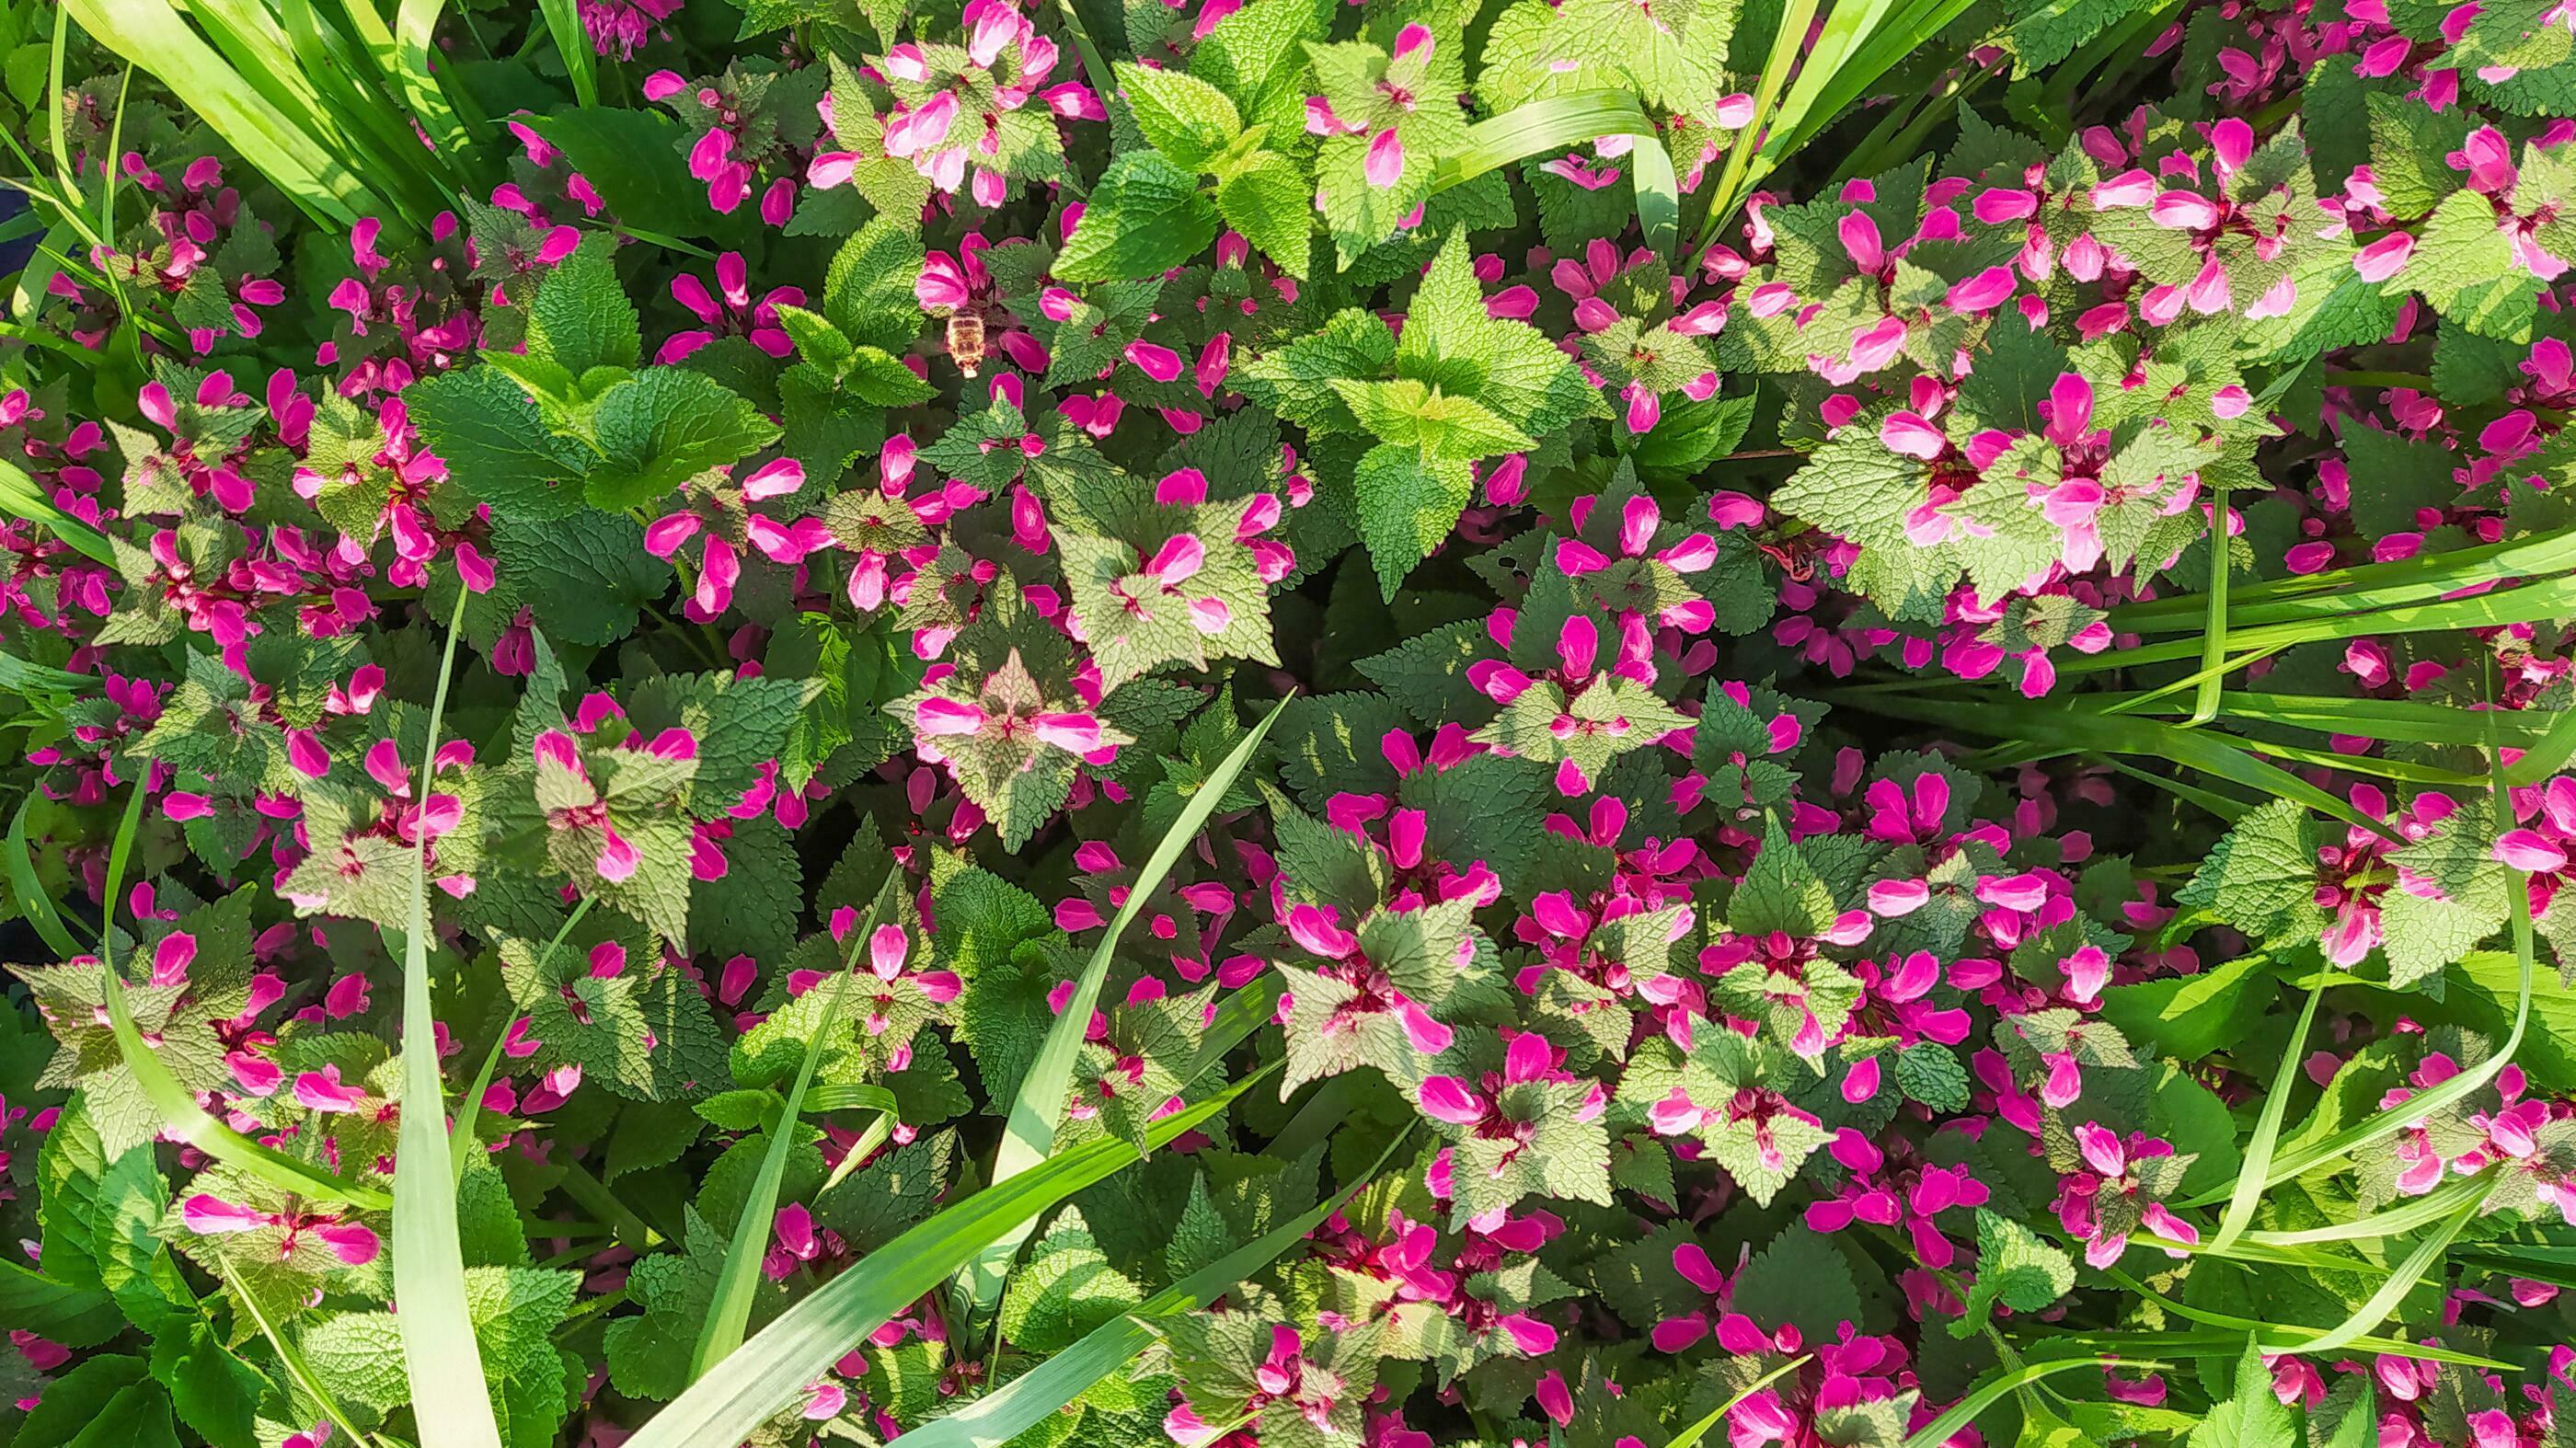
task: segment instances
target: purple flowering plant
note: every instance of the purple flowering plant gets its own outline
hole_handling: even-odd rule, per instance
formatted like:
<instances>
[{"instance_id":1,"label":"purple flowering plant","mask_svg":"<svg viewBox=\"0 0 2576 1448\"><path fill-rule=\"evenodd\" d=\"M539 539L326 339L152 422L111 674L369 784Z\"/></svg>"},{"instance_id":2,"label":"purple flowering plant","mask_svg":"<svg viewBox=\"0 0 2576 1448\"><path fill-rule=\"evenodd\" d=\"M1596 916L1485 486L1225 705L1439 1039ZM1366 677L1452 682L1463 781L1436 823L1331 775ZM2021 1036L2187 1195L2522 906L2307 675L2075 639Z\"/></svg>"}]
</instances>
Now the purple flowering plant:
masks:
<instances>
[{"instance_id":1,"label":"purple flowering plant","mask_svg":"<svg viewBox=\"0 0 2576 1448\"><path fill-rule=\"evenodd\" d=\"M537 0L5 0L0 23L9 317L0 326L0 948L0 1448L866 1448L2076 1448L2576 1448L2576 278L2576 8L2561 0Z\"/></svg>"}]
</instances>

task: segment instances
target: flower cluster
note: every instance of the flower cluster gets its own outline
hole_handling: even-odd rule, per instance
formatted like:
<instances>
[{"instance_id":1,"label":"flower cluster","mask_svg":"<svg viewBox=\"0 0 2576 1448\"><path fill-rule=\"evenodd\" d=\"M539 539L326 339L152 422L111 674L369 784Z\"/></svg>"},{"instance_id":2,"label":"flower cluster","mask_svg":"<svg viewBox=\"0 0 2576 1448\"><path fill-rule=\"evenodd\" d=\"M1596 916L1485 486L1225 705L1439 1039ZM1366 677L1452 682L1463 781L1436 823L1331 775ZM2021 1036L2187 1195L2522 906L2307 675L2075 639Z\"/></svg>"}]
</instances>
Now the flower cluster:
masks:
<instances>
[{"instance_id":1,"label":"flower cluster","mask_svg":"<svg viewBox=\"0 0 2576 1448\"><path fill-rule=\"evenodd\" d=\"M0 1026L0 1300L12 1304L0 1437L21 1448L128 1437L321 1448L343 1435L519 1446L1042 1438L1063 1448L1436 1448L1473 1443L1921 1448L2086 1441L2547 1448L2570 1434L2557 1234L2576 1229L2576 1100L2551 967L2576 964L2575 514L2576 26L2557 10L2004 4L1802 47L1753 10L1232 0L1099 17L1009 1L719 6L627 0L381 21L326 0L276 56L211 12L170 21L215 64L276 62L237 92L66 25L17 177L45 233L0 350L0 668L19 786L0 860L21 985ZM413 1400L441 1333L479 1352L490 1403Z\"/></svg>"}]
</instances>

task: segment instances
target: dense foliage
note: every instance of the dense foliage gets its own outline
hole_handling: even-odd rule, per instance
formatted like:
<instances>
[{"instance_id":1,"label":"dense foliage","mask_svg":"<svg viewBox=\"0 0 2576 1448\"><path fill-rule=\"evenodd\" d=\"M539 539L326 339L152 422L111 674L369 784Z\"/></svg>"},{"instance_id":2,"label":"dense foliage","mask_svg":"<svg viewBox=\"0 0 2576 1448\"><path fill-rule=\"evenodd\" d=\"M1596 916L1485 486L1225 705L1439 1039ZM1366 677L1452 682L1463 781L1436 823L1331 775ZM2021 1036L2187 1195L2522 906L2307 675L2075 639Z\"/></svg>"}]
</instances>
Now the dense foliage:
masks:
<instances>
[{"instance_id":1,"label":"dense foliage","mask_svg":"<svg viewBox=\"0 0 2576 1448\"><path fill-rule=\"evenodd\" d=\"M2576 991L2576 654L2576 10L2561 0L1125 0L191 0L10 0L0 34L17 212L0 361L0 638L9 999L0 1027L0 1445L457 1448L879 1444L1045 1448L1937 1448L2571 1448L2576 1435Z\"/></svg>"}]
</instances>

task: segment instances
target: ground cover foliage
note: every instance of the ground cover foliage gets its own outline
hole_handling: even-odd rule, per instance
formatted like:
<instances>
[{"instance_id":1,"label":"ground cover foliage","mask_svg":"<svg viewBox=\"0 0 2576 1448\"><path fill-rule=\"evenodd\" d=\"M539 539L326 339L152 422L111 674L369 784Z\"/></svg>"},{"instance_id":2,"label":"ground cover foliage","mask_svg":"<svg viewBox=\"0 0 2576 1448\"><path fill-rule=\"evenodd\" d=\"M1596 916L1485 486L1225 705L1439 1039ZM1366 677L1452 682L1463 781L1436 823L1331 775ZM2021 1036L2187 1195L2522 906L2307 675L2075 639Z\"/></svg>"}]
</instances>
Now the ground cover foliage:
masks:
<instances>
[{"instance_id":1,"label":"ground cover foliage","mask_svg":"<svg viewBox=\"0 0 2576 1448\"><path fill-rule=\"evenodd\" d=\"M0 330L1 953L0 1446L644 1448L899 1442L915 1448L1762 1448L2571 1448L2576 1227L2576 687L2565 620L2576 614L2576 11L2554 0L1362 0L537 0L16 0L0 9L10 311Z\"/></svg>"}]
</instances>

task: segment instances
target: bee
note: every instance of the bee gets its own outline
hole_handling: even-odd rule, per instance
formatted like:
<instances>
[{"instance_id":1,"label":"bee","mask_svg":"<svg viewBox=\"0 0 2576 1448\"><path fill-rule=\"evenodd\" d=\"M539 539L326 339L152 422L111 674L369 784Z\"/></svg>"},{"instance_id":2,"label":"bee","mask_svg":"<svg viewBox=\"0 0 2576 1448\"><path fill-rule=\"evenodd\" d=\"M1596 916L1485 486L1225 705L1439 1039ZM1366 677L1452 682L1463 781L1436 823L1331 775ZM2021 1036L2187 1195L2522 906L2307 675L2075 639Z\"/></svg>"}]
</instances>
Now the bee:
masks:
<instances>
[{"instance_id":1,"label":"bee","mask_svg":"<svg viewBox=\"0 0 2576 1448\"><path fill-rule=\"evenodd\" d=\"M946 322L946 343L948 351L964 378L975 378L986 355L986 333L984 317L971 307L958 309L949 315Z\"/></svg>"}]
</instances>

